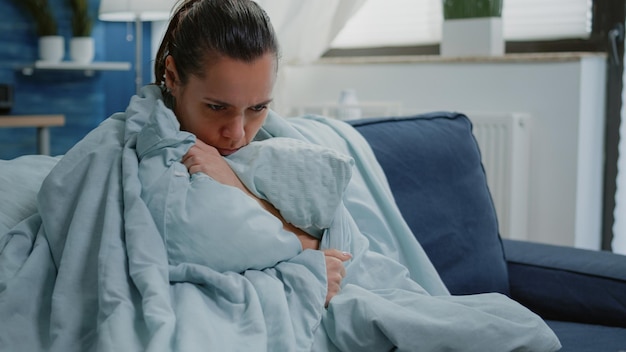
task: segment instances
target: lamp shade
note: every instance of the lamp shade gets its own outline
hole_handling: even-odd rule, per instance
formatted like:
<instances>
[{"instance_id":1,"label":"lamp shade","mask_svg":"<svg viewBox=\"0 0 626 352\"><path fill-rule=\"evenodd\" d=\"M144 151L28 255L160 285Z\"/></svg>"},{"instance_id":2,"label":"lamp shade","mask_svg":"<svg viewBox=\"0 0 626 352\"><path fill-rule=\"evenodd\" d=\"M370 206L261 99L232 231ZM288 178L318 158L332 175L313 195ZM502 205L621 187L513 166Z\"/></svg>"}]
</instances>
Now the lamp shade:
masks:
<instances>
[{"instance_id":1,"label":"lamp shade","mask_svg":"<svg viewBox=\"0 0 626 352\"><path fill-rule=\"evenodd\" d=\"M138 19L142 21L152 21L167 20L177 0L101 0L99 11L99 19L103 21L113 21L132 22Z\"/></svg>"}]
</instances>

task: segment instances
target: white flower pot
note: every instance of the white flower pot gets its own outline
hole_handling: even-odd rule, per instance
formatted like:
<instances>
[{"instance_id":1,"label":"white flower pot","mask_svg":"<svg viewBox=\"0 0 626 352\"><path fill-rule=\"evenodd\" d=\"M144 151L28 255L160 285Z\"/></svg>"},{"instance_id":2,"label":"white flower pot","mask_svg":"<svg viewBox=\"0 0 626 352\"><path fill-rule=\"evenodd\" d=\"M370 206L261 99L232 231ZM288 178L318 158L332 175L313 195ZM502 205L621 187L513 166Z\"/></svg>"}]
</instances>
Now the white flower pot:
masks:
<instances>
[{"instance_id":1,"label":"white flower pot","mask_svg":"<svg viewBox=\"0 0 626 352\"><path fill-rule=\"evenodd\" d=\"M39 38L39 56L42 61L51 62L60 62L63 58L65 54L65 46L64 37L60 36L43 36Z\"/></svg>"},{"instance_id":2,"label":"white flower pot","mask_svg":"<svg viewBox=\"0 0 626 352\"><path fill-rule=\"evenodd\" d=\"M93 61L95 53L94 39L91 37L73 37L70 41L70 57L72 61L80 63L89 63Z\"/></svg>"},{"instance_id":3,"label":"white flower pot","mask_svg":"<svg viewBox=\"0 0 626 352\"><path fill-rule=\"evenodd\" d=\"M502 19L498 17L457 19L443 21L441 46L440 47L440 54L445 57L467 57L490 56L500 56L504 54L504 43L502 25Z\"/></svg>"}]
</instances>

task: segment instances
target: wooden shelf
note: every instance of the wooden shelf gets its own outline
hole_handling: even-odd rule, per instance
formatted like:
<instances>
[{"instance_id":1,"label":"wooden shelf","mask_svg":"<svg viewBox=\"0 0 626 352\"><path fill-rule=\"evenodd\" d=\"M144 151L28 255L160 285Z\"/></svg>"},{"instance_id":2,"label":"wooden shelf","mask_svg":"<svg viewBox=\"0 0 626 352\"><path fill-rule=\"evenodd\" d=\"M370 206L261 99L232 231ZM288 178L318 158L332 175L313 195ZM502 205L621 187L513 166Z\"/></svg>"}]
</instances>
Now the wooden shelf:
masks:
<instances>
[{"instance_id":1,"label":"wooden shelf","mask_svg":"<svg viewBox=\"0 0 626 352\"><path fill-rule=\"evenodd\" d=\"M35 63L21 68L22 73L25 75L30 76L34 74L36 70L47 70L70 71L84 71L86 76L92 76L97 71L129 71L132 65L128 62L102 62L80 63L69 61L54 62L36 61Z\"/></svg>"},{"instance_id":2,"label":"wooden shelf","mask_svg":"<svg viewBox=\"0 0 626 352\"><path fill-rule=\"evenodd\" d=\"M64 115L6 115L0 117L0 127L40 127L59 126L63 126L65 122L65 118Z\"/></svg>"},{"instance_id":3,"label":"wooden shelf","mask_svg":"<svg viewBox=\"0 0 626 352\"><path fill-rule=\"evenodd\" d=\"M35 127L37 130L37 148L39 154L48 155L50 154L50 143L49 126L63 126L65 123L65 115L7 115L5 116L0 116L0 128L25 127Z\"/></svg>"}]
</instances>

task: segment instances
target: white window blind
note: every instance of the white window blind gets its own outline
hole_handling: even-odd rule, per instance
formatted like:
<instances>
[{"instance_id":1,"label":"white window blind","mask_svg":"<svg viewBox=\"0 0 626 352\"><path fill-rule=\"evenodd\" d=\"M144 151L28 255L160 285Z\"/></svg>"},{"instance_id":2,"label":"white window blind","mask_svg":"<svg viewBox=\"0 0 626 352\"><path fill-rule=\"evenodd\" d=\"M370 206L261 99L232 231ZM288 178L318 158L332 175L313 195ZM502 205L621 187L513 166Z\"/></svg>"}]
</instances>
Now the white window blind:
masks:
<instances>
[{"instance_id":1,"label":"white window blind","mask_svg":"<svg viewBox=\"0 0 626 352\"><path fill-rule=\"evenodd\" d=\"M441 38L442 14L441 0L368 0L346 25L331 44L332 48L357 48L393 46L438 44ZM502 19L505 40L547 40L554 39L587 38L591 32L591 0L504 0Z\"/></svg>"}]
</instances>

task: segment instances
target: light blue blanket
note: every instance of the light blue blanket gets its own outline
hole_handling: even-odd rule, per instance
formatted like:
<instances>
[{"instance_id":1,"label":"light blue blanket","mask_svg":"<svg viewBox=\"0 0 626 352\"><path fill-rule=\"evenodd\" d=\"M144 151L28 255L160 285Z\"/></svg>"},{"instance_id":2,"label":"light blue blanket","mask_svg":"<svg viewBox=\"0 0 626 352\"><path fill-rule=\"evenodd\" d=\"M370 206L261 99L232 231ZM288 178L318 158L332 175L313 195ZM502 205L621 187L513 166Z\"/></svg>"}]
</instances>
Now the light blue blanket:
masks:
<instances>
[{"instance_id":1,"label":"light blue blanket","mask_svg":"<svg viewBox=\"0 0 626 352\"><path fill-rule=\"evenodd\" d=\"M112 116L66 154L46 178L38 195L37 212L0 236L0 351L387 351L396 346L398 351L552 351L559 348L558 340L540 318L501 294L451 297L397 210L383 174L366 142L357 132L342 122L316 117L285 120L271 113L257 137L259 147L271 136L310 142L329 152L333 175L318 194L327 196L324 209L311 210L315 217L307 217L304 198L284 197L285 215L307 224L311 232L322 234L322 246L352 252L341 292L324 308L327 284L324 257L320 251L302 250L296 237L283 231L280 221L262 212L248 197L201 174L190 175L179 161L196 139L193 135L179 131L175 116L161 103L158 89L146 86L125 113ZM228 158L248 187L268 198L274 187L255 182L264 179L250 176L250 155ZM294 143L302 151L315 147Z\"/></svg>"}]
</instances>

